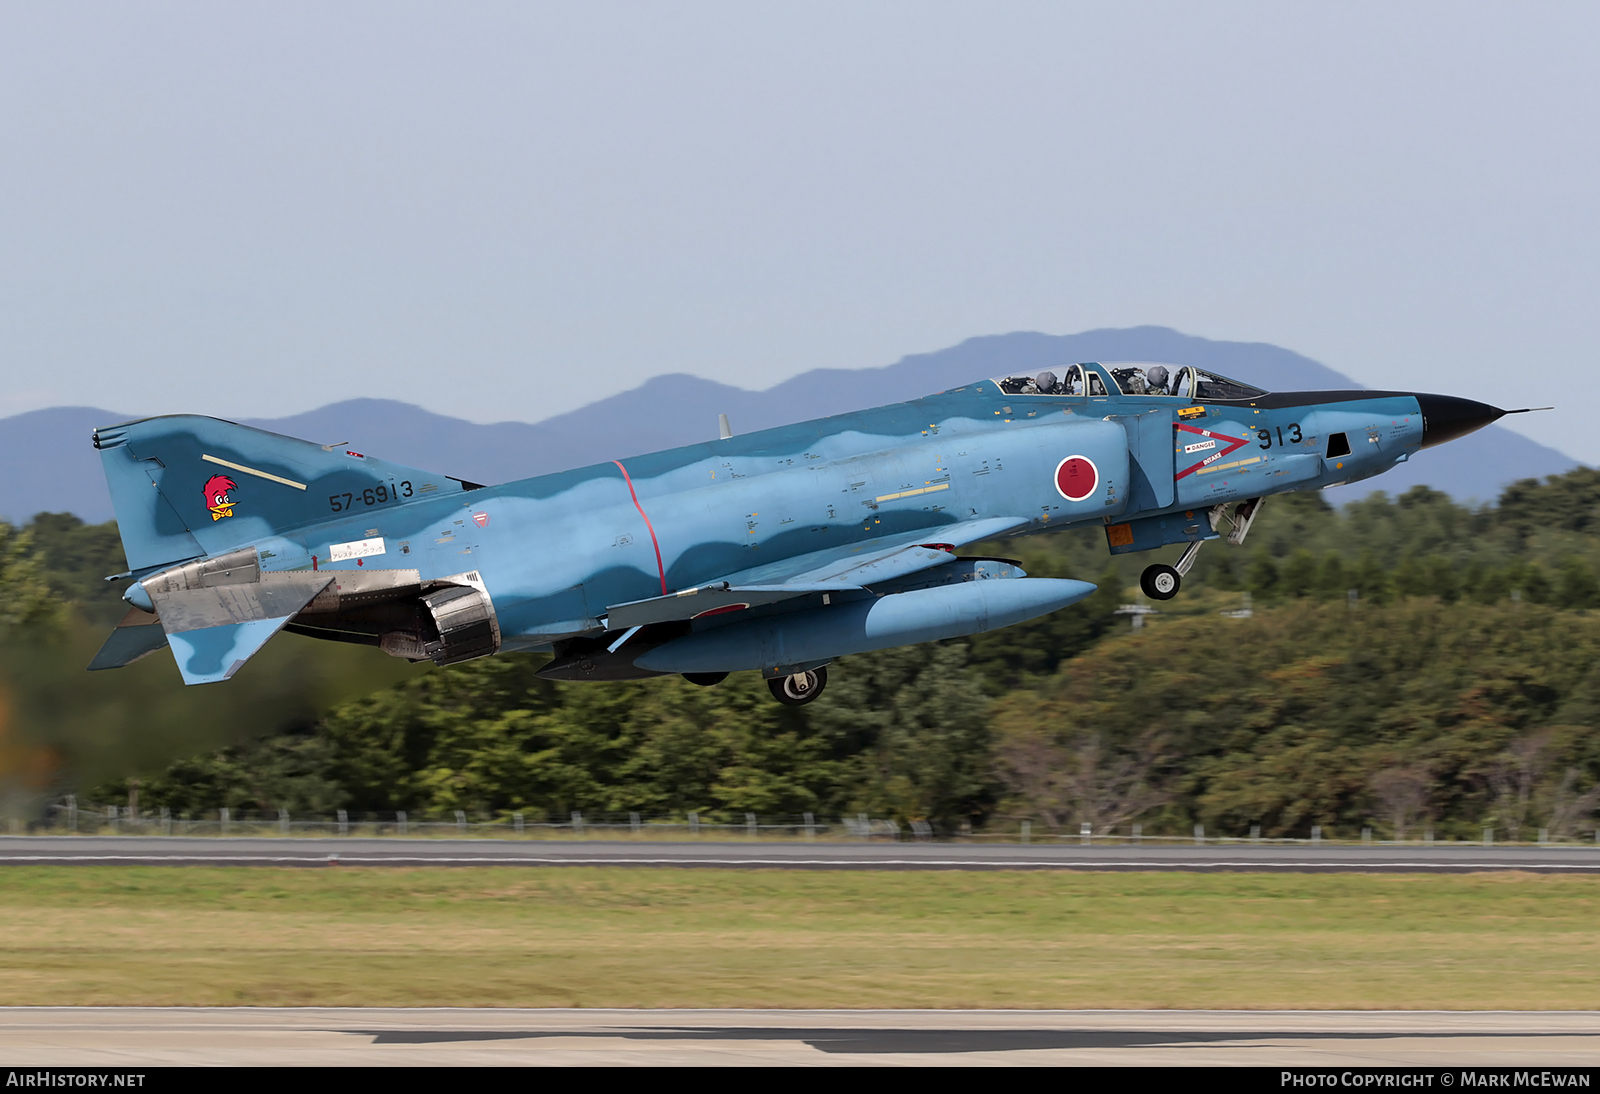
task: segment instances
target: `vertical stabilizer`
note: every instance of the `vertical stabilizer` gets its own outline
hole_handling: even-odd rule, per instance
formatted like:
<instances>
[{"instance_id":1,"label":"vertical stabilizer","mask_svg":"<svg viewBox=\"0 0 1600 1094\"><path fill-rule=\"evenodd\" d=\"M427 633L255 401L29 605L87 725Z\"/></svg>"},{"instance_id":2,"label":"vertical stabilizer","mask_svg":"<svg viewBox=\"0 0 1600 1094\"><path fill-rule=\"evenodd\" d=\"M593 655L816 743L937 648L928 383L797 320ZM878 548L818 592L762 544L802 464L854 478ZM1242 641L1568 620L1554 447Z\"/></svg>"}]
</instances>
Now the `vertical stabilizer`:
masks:
<instances>
[{"instance_id":1,"label":"vertical stabilizer","mask_svg":"<svg viewBox=\"0 0 1600 1094\"><path fill-rule=\"evenodd\" d=\"M166 468L158 458L149 457L141 459L127 443L127 427L96 430L93 441L100 454L129 568L136 573L197 557L205 553L185 522L162 491L161 482Z\"/></svg>"},{"instance_id":2,"label":"vertical stabilizer","mask_svg":"<svg viewBox=\"0 0 1600 1094\"><path fill-rule=\"evenodd\" d=\"M102 459L130 570L140 574L188 560L220 553L352 512L378 513L416 501L477 488L475 484L370 457L343 445L321 445L213 418L175 414L98 429L93 437Z\"/></svg>"}]
</instances>

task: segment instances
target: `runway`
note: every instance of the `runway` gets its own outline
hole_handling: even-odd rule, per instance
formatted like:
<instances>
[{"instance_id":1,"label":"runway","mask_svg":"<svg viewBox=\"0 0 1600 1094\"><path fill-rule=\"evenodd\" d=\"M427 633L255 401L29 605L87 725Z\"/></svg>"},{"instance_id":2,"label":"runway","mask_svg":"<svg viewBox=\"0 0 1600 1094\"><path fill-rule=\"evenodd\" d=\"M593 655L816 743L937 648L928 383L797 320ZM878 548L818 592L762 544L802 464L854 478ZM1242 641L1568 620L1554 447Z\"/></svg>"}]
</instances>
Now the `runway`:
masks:
<instances>
[{"instance_id":1,"label":"runway","mask_svg":"<svg viewBox=\"0 0 1600 1094\"><path fill-rule=\"evenodd\" d=\"M1600 1065L1600 1014L1589 1012L1400 1012L533 1010L315 1008L0 1008L0 1068L63 1066L136 1069L176 1065L472 1066L477 1065L847 1065L1130 1065L1352 1068L1388 1066L1573 1068Z\"/></svg>"},{"instance_id":2,"label":"runway","mask_svg":"<svg viewBox=\"0 0 1600 1094\"><path fill-rule=\"evenodd\" d=\"M0 864L281 866L296 867L364 866L621 866L683 868L931 870L1105 870L1327 872L1447 872L1520 870L1555 873L1600 873L1600 847L1585 845L1486 846L1469 844L1386 845L1268 844L1120 845L893 842L551 840L399 838L315 838L93 836L0 836Z\"/></svg>"}]
</instances>

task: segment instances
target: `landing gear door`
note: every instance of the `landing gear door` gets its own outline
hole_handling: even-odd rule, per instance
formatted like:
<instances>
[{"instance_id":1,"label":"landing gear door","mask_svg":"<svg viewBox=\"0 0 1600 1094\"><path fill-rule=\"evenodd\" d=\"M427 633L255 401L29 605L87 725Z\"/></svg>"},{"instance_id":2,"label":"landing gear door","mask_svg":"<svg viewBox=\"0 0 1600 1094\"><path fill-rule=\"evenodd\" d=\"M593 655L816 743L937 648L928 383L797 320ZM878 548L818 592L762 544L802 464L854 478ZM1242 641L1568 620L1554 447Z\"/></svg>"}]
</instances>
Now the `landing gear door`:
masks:
<instances>
[{"instance_id":1,"label":"landing gear door","mask_svg":"<svg viewBox=\"0 0 1600 1094\"><path fill-rule=\"evenodd\" d=\"M1118 417L1127 434L1130 459L1130 480L1129 503L1124 513L1163 509L1173 505L1175 493L1174 411L1157 408L1142 415Z\"/></svg>"}]
</instances>

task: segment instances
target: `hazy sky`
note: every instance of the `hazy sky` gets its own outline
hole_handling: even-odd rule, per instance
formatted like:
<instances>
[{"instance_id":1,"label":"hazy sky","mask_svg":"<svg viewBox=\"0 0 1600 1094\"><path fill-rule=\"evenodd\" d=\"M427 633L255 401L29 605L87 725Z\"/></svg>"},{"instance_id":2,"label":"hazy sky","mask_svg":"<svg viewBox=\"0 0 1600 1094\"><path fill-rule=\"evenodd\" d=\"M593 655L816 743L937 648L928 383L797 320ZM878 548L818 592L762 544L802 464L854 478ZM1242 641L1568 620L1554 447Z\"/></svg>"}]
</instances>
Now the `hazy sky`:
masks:
<instances>
[{"instance_id":1,"label":"hazy sky","mask_svg":"<svg viewBox=\"0 0 1600 1094\"><path fill-rule=\"evenodd\" d=\"M78 3L0 1L0 415L56 404L239 416L278 416L354 396L395 397L476 420L539 419L675 370L760 389L810 367L870 367L986 333L1158 324L1213 338L1277 342L1376 386L1454 392L1512 406L1560 404L1516 426L1588 462L1600 462L1600 434L1586 416L1600 386L1600 4L848 3Z\"/></svg>"}]
</instances>

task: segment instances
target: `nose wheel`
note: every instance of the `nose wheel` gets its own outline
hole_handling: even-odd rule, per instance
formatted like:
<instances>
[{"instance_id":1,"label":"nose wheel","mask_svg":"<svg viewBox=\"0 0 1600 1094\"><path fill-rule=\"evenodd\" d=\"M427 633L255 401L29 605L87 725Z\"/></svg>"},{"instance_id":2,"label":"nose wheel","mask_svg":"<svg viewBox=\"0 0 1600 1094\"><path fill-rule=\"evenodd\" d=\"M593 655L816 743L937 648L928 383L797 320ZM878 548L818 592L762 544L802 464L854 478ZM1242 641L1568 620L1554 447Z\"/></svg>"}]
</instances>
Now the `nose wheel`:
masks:
<instances>
[{"instance_id":1,"label":"nose wheel","mask_svg":"<svg viewBox=\"0 0 1600 1094\"><path fill-rule=\"evenodd\" d=\"M1143 571L1140 581L1142 591L1148 597L1155 600L1169 600L1176 596L1181 586L1182 577L1189 572L1204 541L1193 541L1188 544L1175 565L1155 564L1148 567Z\"/></svg>"},{"instance_id":2,"label":"nose wheel","mask_svg":"<svg viewBox=\"0 0 1600 1094\"><path fill-rule=\"evenodd\" d=\"M825 666L768 680L767 684L774 698L780 703L787 706L802 706L812 701L820 695L825 688L827 677Z\"/></svg>"},{"instance_id":3,"label":"nose wheel","mask_svg":"<svg viewBox=\"0 0 1600 1094\"><path fill-rule=\"evenodd\" d=\"M1155 564L1146 568L1141 575L1140 586L1145 595L1151 599L1164 601L1169 600L1176 596L1181 586L1181 575L1174 567L1163 564Z\"/></svg>"}]
</instances>

